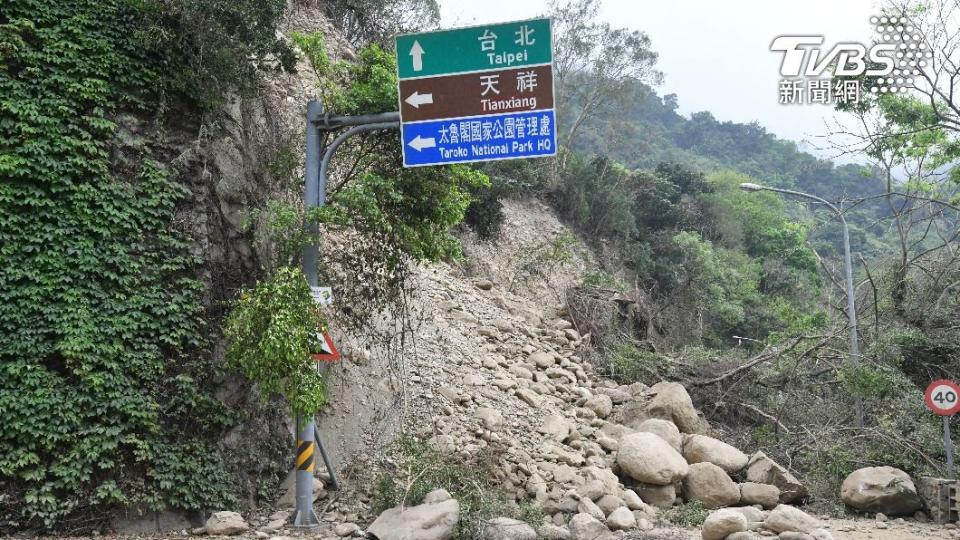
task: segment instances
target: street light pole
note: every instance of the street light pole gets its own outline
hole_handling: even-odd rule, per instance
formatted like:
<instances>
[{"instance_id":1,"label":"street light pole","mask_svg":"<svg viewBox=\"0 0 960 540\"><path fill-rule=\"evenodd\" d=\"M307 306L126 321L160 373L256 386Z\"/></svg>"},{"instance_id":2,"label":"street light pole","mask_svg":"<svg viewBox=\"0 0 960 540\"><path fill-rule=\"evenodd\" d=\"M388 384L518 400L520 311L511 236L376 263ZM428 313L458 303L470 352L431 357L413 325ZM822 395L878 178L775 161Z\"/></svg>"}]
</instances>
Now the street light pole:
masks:
<instances>
[{"instance_id":1,"label":"street light pole","mask_svg":"<svg viewBox=\"0 0 960 540\"><path fill-rule=\"evenodd\" d=\"M839 219L842 226L842 230L844 250L849 342L850 353L855 362L859 363L860 357L855 306L855 295L853 279L853 270L848 225L840 209L825 199L809 194L792 190L771 187L750 183L741 183L740 188L746 192L768 191L791 195L816 201L821 203L834 212ZM861 395L856 395L855 399L857 426L864 428L864 416L863 401Z\"/></svg>"}]
</instances>

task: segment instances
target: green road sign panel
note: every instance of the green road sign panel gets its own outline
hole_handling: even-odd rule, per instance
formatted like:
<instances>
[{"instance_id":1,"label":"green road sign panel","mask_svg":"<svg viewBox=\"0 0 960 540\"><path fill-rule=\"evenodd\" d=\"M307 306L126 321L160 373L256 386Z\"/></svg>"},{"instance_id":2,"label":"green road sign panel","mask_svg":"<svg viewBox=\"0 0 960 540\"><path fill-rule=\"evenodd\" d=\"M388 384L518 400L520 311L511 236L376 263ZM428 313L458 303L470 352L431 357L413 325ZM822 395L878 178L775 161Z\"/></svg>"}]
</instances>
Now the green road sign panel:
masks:
<instances>
[{"instance_id":1,"label":"green road sign panel","mask_svg":"<svg viewBox=\"0 0 960 540\"><path fill-rule=\"evenodd\" d=\"M556 123L553 88L551 23L549 19L533 19L397 37L398 89L404 167L413 167L504 159L552 156L556 154Z\"/></svg>"},{"instance_id":2,"label":"green road sign panel","mask_svg":"<svg viewBox=\"0 0 960 540\"><path fill-rule=\"evenodd\" d=\"M552 39L549 19L543 18L497 24L485 25L449 30L397 36L396 41L398 72L399 80L478 71L507 69L552 63Z\"/></svg>"}]
</instances>

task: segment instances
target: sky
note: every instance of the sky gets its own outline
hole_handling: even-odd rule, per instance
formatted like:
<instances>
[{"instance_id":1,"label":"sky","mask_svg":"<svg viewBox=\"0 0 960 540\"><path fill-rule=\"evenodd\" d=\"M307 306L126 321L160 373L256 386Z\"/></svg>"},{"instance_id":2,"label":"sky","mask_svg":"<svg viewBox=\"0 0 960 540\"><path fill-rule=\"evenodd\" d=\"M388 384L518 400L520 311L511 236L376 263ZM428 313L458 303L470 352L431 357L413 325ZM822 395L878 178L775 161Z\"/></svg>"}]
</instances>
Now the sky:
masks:
<instances>
[{"instance_id":1,"label":"sky","mask_svg":"<svg viewBox=\"0 0 960 540\"><path fill-rule=\"evenodd\" d=\"M831 107L823 105L782 105L777 102L781 54L769 50L771 42L779 35L824 35L826 48L839 41L871 42L873 28L869 20L876 10L877 0L602 0L600 19L614 26L644 31L650 38L654 49L659 55L658 68L664 73L664 83L656 89L660 95L676 93L682 114L706 110L722 121L749 122L755 120L779 137L801 142L804 149L822 157L834 157L823 137L834 120L844 121ZM547 13L547 0L440 0L442 26L452 27L529 18Z\"/></svg>"}]
</instances>

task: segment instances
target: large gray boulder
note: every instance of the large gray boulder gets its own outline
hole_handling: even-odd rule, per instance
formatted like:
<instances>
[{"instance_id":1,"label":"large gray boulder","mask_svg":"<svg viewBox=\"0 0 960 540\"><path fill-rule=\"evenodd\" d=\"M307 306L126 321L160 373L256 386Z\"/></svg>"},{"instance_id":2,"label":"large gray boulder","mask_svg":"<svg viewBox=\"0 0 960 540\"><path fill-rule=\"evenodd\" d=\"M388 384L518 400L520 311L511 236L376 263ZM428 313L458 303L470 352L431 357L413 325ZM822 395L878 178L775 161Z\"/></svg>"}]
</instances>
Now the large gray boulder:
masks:
<instances>
[{"instance_id":1,"label":"large gray boulder","mask_svg":"<svg viewBox=\"0 0 960 540\"><path fill-rule=\"evenodd\" d=\"M806 487L795 477L791 473L768 457L762 452L757 452L750 457L747 467L747 482L775 485L780 491L780 503L790 503L807 498L808 493Z\"/></svg>"},{"instance_id":2,"label":"large gray boulder","mask_svg":"<svg viewBox=\"0 0 960 540\"><path fill-rule=\"evenodd\" d=\"M678 452L660 437L652 433L638 432L624 436L621 440L617 453L617 462L622 472L634 479L644 483L656 485L666 485L682 479L687 474L688 464Z\"/></svg>"},{"instance_id":3,"label":"large gray boulder","mask_svg":"<svg viewBox=\"0 0 960 540\"><path fill-rule=\"evenodd\" d=\"M480 540L537 540L537 532L528 524L519 520L503 517L498 517L483 524L480 536Z\"/></svg>"},{"instance_id":4,"label":"large gray boulder","mask_svg":"<svg viewBox=\"0 0 960 540\"><path fill-rule=\"evenodd\" d=\"M764 522L764 527L772 531L779 533L791 531L795 531L808 534L815 529L820 527L819 521L802 511L792 506L780 504L770 512Z\"/></svg>"},{"instance_id":5,"label":"large gray boulder","mask_svg":"<svg viewBox=\"0 0 960 540\"><path fill-rule=\"evenodd\" d=\"M711 463L704 462L690 465L688 473L683 480L683 488L684 498L688 501L696 500L702 502L705 507L712 509L735 505L740 502L741 496L740 490L723 469Z\"/></svg>"},{"instance_id":6,"label":"large gray boulder","mask_svg":"<svg viewBox=\"0 0 960 540\"><path fill-rule=\"evenodd\" d=\"M858 469L849 475L844 481L841 487L841 499L847 506L861 511L875 513L879 512L891 516L912 514L923 506L916 488L909 475L903 471L892 467L883 466Z\"/></svg>"},{"instance_id":7,"label":"large gray boulder","mask_svg":"<svg viewBox=\"0 0 960 540\"><path fill-rule=\"evenodd\" d=\"M654 433L662 438L678 451L682 451L683 441L683 437L677 427L672 421L656 418L652 418L644 421L637 426L637 431Z\"/></svg>"},{"instance_id":8,"label":"large gray boulder","mask_svg":"<svg viewBox=\"0 0 960 540\"><path fill-rule=\"evenodd\" d=\"M728 473L735 474L747 466L748 456L733 446L714 438L702 435L690 435L685 440L683 446L683 457L691 464L706 462L719 466Z\"/></svg>"},{"instance_id":9,"label":"large gray boulder","mask_svg":"<svg viewBox=\"0 0 960 540\"><path fill-rule=\"evenodd\" d=\"M706 425L699 417L690 397L683 385L673 382L660 382L651 387L650 392L655 395L645 407L648 417L659 418L672 421L682 433L703 433L706 429Z\"/></svg>"},{"instance_id":10,"label":"large gray boulder","mask_svg":"<svg viewBox=\"0 0 960 540\"><path fill-rule=\"evenodd\" d=\"M453 536L455 524L459 520L460 504L444 490L437 490L426 495L424 504L404 508L396 507L384 511L366 531L379 540L450 540Z\"/></svg>"},{"instance_id":11,"label":"large gray boulder","mask_svg":"<svg viewBox=\"0 0 960 540\"><path fill-rule=\"evenodd\" d=\"M748 530L748 521L741 513L728 509L722 509L713 512L707 516L702 526L701 531L703 540L723 540L732 534Z\"/></svg>"},{"instance_id":12,"label":"large gray boulder","mask_svg":"<svg viewBox=\"0 0 960 540\"><path fill-rule=\"evenodd\" d=\"M741 502L746 505L759 505L766 509L772 509L779 503L780 491L776 486L768 484L761 484L750 482L740 483L741 497Z\"/></svg>"}]
</instances>

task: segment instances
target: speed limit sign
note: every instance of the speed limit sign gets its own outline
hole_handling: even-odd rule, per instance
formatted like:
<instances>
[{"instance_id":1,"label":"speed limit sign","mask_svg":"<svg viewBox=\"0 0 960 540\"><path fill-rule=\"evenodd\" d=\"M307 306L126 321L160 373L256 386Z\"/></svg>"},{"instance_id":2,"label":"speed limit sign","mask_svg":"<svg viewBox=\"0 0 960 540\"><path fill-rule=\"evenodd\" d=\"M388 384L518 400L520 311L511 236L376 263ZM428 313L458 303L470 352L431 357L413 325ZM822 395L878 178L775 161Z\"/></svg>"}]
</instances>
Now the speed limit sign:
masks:
<instances>
[{"instance_id":1,"label":"speed limit sign","mask_svg":"<svg viewBox=\"0 0 960 540\"><path fill-rule=\"evenodd\" d=\"M951 416L960 411L960 386L949 380L938 380L931 383L927 388L924 395L925 402L928 408L936 414L943 416Z\"/></svg>"}]
</instances>

